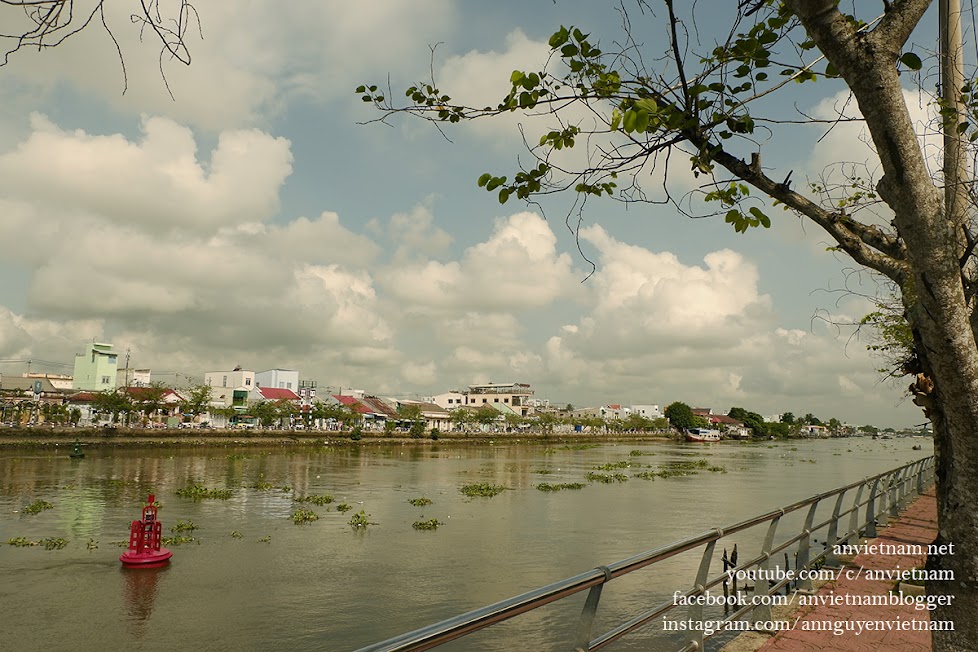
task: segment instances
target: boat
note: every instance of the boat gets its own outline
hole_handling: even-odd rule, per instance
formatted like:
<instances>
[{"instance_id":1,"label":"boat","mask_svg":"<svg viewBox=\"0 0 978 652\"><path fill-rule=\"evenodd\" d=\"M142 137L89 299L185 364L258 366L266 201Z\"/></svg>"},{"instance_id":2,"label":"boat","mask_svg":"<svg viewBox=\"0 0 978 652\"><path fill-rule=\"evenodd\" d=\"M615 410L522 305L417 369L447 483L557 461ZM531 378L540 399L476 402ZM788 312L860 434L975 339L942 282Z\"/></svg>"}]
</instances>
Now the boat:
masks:
<instances>
[{"instance_id":1,"label":"boat","mask_svg":"<svg viewBox=\"0 0 978 652\"><path fill-rule=\"evenodd\" d=\"M693 442L712 442L721 440L721 433L717 430L705 428L691 428L687 430L685 435L686 441Z\"/></svg>"},{"instance_id":2,"label":"boat","mask_svg":"<svg viewBox=\"0 0 978 652\"><path fill-rule=\"evenodd\" d=\"M68 456L72 459L84 459L85 455L78 440L76 440Z\"/></svg>"}]
</instances>

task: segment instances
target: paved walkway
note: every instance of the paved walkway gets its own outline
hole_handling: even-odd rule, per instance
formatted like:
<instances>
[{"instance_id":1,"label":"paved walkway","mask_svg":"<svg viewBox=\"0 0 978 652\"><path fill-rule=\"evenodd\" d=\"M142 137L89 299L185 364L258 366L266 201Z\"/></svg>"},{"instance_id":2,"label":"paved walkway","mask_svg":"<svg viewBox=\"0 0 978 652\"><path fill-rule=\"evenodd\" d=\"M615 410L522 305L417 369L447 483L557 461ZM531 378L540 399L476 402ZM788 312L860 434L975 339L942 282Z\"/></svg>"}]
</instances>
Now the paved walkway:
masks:
<instances>
[{"instance_id":1,"label":"paved walkway","mask_svg":"<svg viewBox=\"0 0 978 652\"><path fill-rule=\"evenodd\" d=\"M804 629L806 620L809 628L828 623L843 623L843 627L856 625L858 621L887 621L928 620L928 610L916 610L913 605L885 606L845 606L822 605L814 607L803 607L788 618L791 623L798 621L790 631L782 632L770 638L757 649L763 652L805 652L809 651L864 652L890 651L913 652L927 652L931 650L930 633L925 631L847 631L839 635L829 631L812 631ZM937 507L933 488L908 507L900 518L892 520L873 542L880 544L919 544L925 552L927 547L935 538L937 530ZM821 586L817 595L881 595L889 593L894 585L893 581L866 580L860 572L860 578L846 578L853 573L841 573L837 580ZM907 569L923 565L926 555L914 556L860 554L845 566L851 569Z\"/></svg>"}]
</instances>

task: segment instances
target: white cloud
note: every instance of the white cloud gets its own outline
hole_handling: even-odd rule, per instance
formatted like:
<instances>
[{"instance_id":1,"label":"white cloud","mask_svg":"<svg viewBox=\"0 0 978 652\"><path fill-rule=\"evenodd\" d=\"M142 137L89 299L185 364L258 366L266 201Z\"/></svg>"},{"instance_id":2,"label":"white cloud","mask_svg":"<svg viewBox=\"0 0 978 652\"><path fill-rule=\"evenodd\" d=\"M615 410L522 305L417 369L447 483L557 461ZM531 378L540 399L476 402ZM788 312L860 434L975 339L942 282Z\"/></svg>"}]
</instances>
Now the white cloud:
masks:
<instances>
[{"instance_id":1,"label":"white cloud","mask_svg":"<svg viewBox=\"0 0 978 652\"><path fill-rule=\"evenodd\" d=\"M468 248L458 261L441 262L429 260L386 269L378 274L379 281L392 298L416 310L517 310L548 305L559 298L572 296L576 282L569 255L557 251L556 238L546 221L535 213L523 212L498 221L491 237L486 241Z\"/></svg>"},{"instance_id":2,"label":"white cloud","mask_svg":"<svg viewBox=\"0 0 978 652\"><path fill-rule=\"evenodd\" d=\"M140 142L131 142L118 134L104 136L62 131L45 117L36 114L31 117L32 133L26 140L0 158L0 193L8 197L31 201L34 205L77 214L94 214L117 225L165 232L192 228L197 232L243 221L268 219L278 208L278 190L291 171L292 160L288 141L254 130L224 131L207 162L197 160L197 145L190 130L166 118L144 117L142 124L144 136Z\"/></svg>"}]
</instances>

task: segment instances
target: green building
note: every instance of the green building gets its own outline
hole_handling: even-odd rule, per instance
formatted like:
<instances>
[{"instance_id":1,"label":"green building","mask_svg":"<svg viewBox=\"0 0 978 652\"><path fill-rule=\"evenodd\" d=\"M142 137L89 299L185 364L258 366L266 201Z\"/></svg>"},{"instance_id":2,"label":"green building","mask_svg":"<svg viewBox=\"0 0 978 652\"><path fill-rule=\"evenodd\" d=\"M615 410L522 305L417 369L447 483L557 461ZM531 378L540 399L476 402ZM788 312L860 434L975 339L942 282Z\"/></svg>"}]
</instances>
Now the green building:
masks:
<instances>
[{"instance_id":1,"label":"green building","mask_svg":"<svg viewBox=\"0 0 978 652\"><path fill-rule=\"evenodd\" d=\"M116 386L118 356L112 351L113 345L94 342L88 345L86 353L76 354L74 362L73 388L81 390L98 391L114 390Z\"/></svg>"}]
</instances>

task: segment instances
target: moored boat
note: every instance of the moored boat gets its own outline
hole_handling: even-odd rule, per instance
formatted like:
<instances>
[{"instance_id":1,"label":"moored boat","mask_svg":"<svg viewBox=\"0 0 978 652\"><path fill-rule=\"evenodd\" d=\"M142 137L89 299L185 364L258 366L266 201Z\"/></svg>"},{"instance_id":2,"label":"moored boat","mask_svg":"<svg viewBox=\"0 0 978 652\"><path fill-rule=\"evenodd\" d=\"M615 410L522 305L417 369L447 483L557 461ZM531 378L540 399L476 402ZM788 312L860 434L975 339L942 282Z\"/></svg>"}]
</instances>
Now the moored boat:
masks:
<instances>
[{"instance_id":1,"label":"moored boat","mask_svg":"<svg viewBox=\"0 0 978 652\"><path fill-rule=\"evenodd\" d=\"M717 430L705 428L691 428L687 430L685 435L686 441L693 442L712 442L721 440L720 432Z\"/></svg>"}]
</instances>

